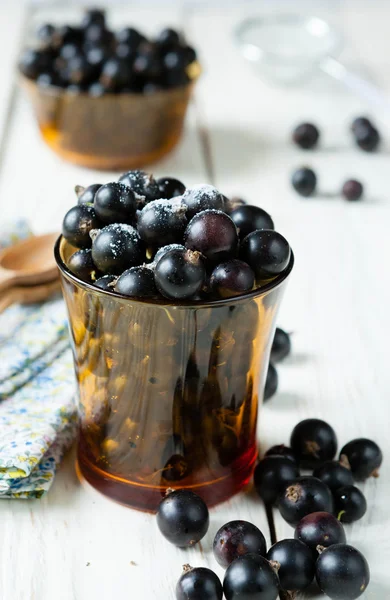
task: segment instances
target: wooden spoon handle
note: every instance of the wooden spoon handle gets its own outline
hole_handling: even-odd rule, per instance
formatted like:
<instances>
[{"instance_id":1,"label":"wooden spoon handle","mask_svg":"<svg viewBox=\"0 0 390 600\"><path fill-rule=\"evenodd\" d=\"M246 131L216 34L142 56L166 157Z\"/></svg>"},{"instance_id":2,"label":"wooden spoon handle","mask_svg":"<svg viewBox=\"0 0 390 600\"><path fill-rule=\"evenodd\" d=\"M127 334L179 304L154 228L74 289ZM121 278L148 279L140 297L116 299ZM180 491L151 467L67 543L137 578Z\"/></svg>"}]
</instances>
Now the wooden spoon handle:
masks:
<instances>
[{"instance_id":1,"label":"wooden spoon handle","mask_svg":"<svg viewBox=\"0 0 390 600\"><path fill-rule=\"evenodd\" d=\"M15 272L11 270L5 269L0 266L0 293L10 288L12 285L15 278Z\"/></svg>"},{"instance_id":2,"label":"wooden spoon handle","mask_svg":"<svg viewBox=\"0 0 390 600\"><path fill-rule=\"evenodd\" d=\"M44 301L54 293L60 289L60 282L58 279L43 285L24 287L12 287L1 296L0 301L0 313L2 312L11 305L15 303L28 304Z\"/></svg>"}]
</instances>

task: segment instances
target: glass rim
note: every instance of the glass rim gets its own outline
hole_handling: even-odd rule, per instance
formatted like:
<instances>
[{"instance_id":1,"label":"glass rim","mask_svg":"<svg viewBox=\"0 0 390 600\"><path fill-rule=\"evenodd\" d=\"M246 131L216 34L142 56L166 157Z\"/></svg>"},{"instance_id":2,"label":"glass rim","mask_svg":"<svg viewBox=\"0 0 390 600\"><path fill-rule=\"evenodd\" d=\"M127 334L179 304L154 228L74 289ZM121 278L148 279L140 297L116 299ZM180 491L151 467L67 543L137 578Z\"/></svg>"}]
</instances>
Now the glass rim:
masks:
<instances>
[{"instance_id":1,"label":"glass rim","mask_svg":"<svg viewBox=\"0 0 390 600\"><path fill-rule=\"evenodd\" d=\"M289 276L293 268L295 259L291 248L290 260L286 269L263 286L245 294L216 300L193 302L195 301L180 301L180 304L172 301L167 298L154 300L135 298L113 291L105 290L97 287L90 283L82 281L71 272L63 260L61 254L61 243L63 239L62 233L56 241L54 248L54 256L58 267L61 274L78 286L98 295L104 295L124 301L144 306L168 306L178 308L194 308L192 309L219 307L242 302L265 295L280 286Z\"/></svg>"}]
</instances>

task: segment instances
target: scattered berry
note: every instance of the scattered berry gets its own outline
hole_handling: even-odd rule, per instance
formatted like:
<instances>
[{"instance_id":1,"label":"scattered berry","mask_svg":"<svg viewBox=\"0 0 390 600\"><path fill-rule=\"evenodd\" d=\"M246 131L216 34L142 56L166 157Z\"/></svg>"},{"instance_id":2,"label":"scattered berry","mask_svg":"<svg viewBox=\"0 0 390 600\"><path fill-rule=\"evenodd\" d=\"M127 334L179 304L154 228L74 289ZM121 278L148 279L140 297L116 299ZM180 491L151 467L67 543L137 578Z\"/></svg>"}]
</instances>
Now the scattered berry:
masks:
<instances>
[{"instance_id":1,"label":"scattered berry","mask_svg":"<svg viewBox=\"0 0 390 600\"><path fill-rule=\"evenodd\" d=\"M200 253L183 249L168 251L157 263L155 269L155 282L161 294L168 298L181 299L185 299L190 298L198 293L202 288L206 273Z\"/></svg>"},{"instance_id":2,"label":"scattered berry","mask_svg":"<svg viewBox=\"0 0 390 600\"><path fill-rule=\"evenodd\" d=\"M317 546L328 547L332 545L346 542L346 536L343 526L338 519L328 512L314 512L306 516L300 520L296 527L294 537L302 542L312 550L314 556L318 557L317 550Z\"/></svg>"},{"instance_id":3,"label":"scattered berry","mask_svg":"<svg viewBox=\"0 0 390 600\"><path fill-rule=\"evenodd\" d=\"M359 147L363 150L367 152L371 152L376 150L380 143L381 139L378 131L375 127L359 126L354 132L356 142Z\"/></svg>"},{"instance_id":4,"label":"scattered berry","mask_svg":"<svg viewBox=\"0 0 390 600\"><path fill-rule=\"evenodd\" d=\"M142 241L137 232L132 226L124 224L110 224L98 231L94 237L92 247L92 255L94 262L102 273L118 275L132 266L136 266L144 261L144 249Z\"/></svg>"},{"instance_id":5,"label":"scattered berry","mask_svg":"<svg viewBox=\"0 0 390 600\"><path fill-rule=\"evenodd\" d=\"M290 483L285 489L279 499L279 509L281 514L286 521L293 525L297 525L302 518L307 515L314 512L333 512L333 500L332 495L328 487L320 480L314 477L300 477Z\"/></svg>"},{"instance_id":6,"label":"scattered berry","mask_svg":"<svg viewBox=\"0 0 390 600\"><path fill-rule=\"evenodd\" d=\"M137 201L135 193L127 186L118 182L112 182L101 186L95 194L94 201L95 212L102 222L107 224L118 223L125 223L129 224L133 221L137 205Z\"/></svg>"},{"instance_id":7,"label":"scattered berry","mask_svg":"<svg viewBox=\"0 0 390 600\"><path fill-rule=\"evenodd\" d=\"M276 504L280 496L288 484L296 479L299 475L299 467L291 460L284 456L271 455L263 458L257 465L254 472L254 484L257 492L265 504Z\"/></svg>"},{"instance_id":8,"label":"scattered berry","mask_svg":"<svg viewBox=\"0 0 390 600\"><path fill-rule=\"evenodd\" d=\"M350 465L351 470L355 480L362 481L372 476L377 478L378 474L378 470L381 465L383 459L381 450L377 444L371 440L363 438L359 438L350 442L343 447L340 452L340 458L341 460L346 457Z\"/></svg>"},{"instance_id":9,"label":"scattered berry","mask_svg":"<svg viewBox=\"0 0 390 600\"><path fill-rule=\"evenodd\" d=\"M90 234L91 231L98 228L102 225L93 207L83 204L75 206L68 211L63 219L62 232L65 239L72 245L78 248L86 248L91 247L92 241Z\"/></svg>"},{"instance_id":10,"label":"scattered berry","mask_svg":"<svg viewBox=\"0 0 390 600\"><path fill-rule=\"evenodd\" d=\"M370 573L368 563L362 554L353 547L346 544L337 544L323 550L318 559L316 565L316 578L321 591L333 600L354 600L359 597L365 592L370 580Z\"/></svg>"},{"instance_id":11,"label":"scattered berry","mask_svg":"<svg viewBox=\"0 0 390 600\"><path fill-rule=\"evenodd\" d=\"M245 263L237 259L233 259L229 261L221 263L215 267L211 274L210 281L210 289L215 295L221 298L231 297L241 295L252 290L255 282L254 274L251 268Z\"/></svg>"},{"instance_id":12,"label":"scattered berry","mask_svg":"<svg viewBox=\"0 0 390 600\"><path fill-rule=\"evenodd\" d=\"M191 250L195 250L202 253L210 262L216 263L224 261L236 256L238 245L238 237L236 227L230 217L221 211L208 209L196 214L191 220L188 225L184 235L184 242L186 247Z\"/></svg>"},{"instance_id":13,"label":"scattered berry","mask_svg":"<svg viewBox=\"0 0 390 600\"><path fill-rule=\"evenodd\" d=\"M264 536L260 530L254 525L246 521L236 520L228 523L221 527L215 536L213 544L213 550L214 556L217 561L222 567L226 568L238 557L249 553L258 554L265 557L266 551L266 544Z\"/></svg>"},{"instance_id":14,"label":"scattered berry","mask_svg":"<svg viewBox=\"0 0 390 600\"><path fill-rule=\"evenodd\" d=\"M351 179L353 180L347 180L344 184L342 189L342 193L345 198L350 201L357 201L362 197L364 190L363 185L359 181Z\"/></svg>"},{"instance_id":15,"label":"scattered berry","mask_svg":"<svg viewBox=\"0 0 390 600\"><path fill-rule=\"evenodd\" d=\"M280 362L290 354L291 350L291 342L290 335L281 328L276 328L274 337L271 349L271 357L270 357L273 362Z\"/></svg>"},{"instance_id":16,"label":"scattered berry","mask_svg":"<svg viewBox=\"0 0 390 600\"><path fill-rule=\"evenodd\" d=\"M166 199L170 199L174 197L183 195L186 189L185 185L180 181L174 178L170 177L164 177L157 180L157 184L159 188L160 193L160 197Z\"/></svg>"},{"instance_id":17,"label":"scattered berry","mask_svg":"<svg viewBox=\"0 0 390 600\"><path fill-rule=\"evenodd\" d=\"M348 468L339 462L335 461L326 461L314 470L313 475L315 477L322 480L329 488L333 493L339 488L345 486L353 485L353 477L350 468Z\"/></svg>"},{"instance_id":18,"label":"scattered berry","mask_svg":"<svg viewBox=\"0 0 390 600\"><path fill-rule=\"evenodd\" d=\"M67 263L68 267L71 272L82 280L88 282L93 282L98 274L95 264L92 259L91 250L89 249L82 249L75 252L70 258Z\"/></svg>"},{"instance_id":19,"label":"scattered berry","mask_svg":"<svg viewBox=\"0 0 390 600\"><path fill-rule=\"evenodd\" d=\"M294 143L303 149L312 149L317 145L319 137L319 131L316 126L310 123L302 123L294 129L292 138Z\"/></svg>"},{"instance_id":20,"label":"scattered berry","mask_svg":"<svg viewBox=\"0 0 390 600\"><path fill-rule=\"evenodd\" d=\"M298 169L293 172L291 182L293 187L298 194L302 196L307 197L311 196L314 192L316 188L317 182L317 178L313 170L307 167L303 167Z\"/></svg>"},{"instance_id":21,"label":"scattered berry","mask_svg":"<svg viewBox=\"0 0 390 600\"><path fill-rule=\"evenodd\" d=\"M277 391L278 385L278 374L276 369L272 363L270 362L268 367L265 386L264 391L264 401L268 401L272 397L274 396Z\"/></svg>"},{"instance_id":22,"label":"scattered berry","mask_svg":"<svg viewBox=\"0 0 390 600\"><path fill-rule=\"evenodd\" d=\"M168 200L161 199L150 202L144 207L138 217L137 227L140 235L147 245L155 248L164 245L168 245L174 243L180 243L183 239L183 235L187 224L186 209L180 198Z\"/></svg>"},{"instance_id":23,"label":"scattered berry","mask_svg":"<svg viewBox=\"0 0 390 600\"><path fill-rule=\"evenodd\" d=\"M146 267L140 266L135 266L125 271L118 279L115 286L115 291L121 294L128 296L137 297L137 298L156 297L158 294L154 279L154 275L152 270Z\"/></svg>"},{"instance_id":24,"label":"scattered berry","mask_svg":"<svg viewBox=\"0 0 390 600\"><path fill-rule=\"evenodd\" d=\"M209 514L207 506L201 498L196 494L189 490L181 489L170 493L161 501L157 510L157 523L160 531L167 540L178 547L188 547L192 546L201 540L207 532L209 525Z\"/></svg>"},{"instance_id":25,"label":"scattered berry","mask_svg":"<svg viewBox=\"0 0 390 600\"><path fill-rule=\"evenodd\" d=\"M356 117L352 123L351 128L351 129L354 134L358 129L362 127L369 128L373 128L373 125L371 121L366 117Z\"/></svg>"},{"instance_id":26,"label":"scattered berry","mask_svg":"<svg viewBox=\"0 0 390 600\"><path fill-rule=\"evenodd\" d=\"M271 230L257 230L246 236L242 242L240 252L240 259L249 264L254 271L257 279L268 279L276 276L285 270L290 262L291 252L290 247L287 241L282 235L275 231Z\"/></svg>"},{"instance_id":27,"label":"scattered berry","mask_svg":"<svg viewBox=\"0 0 390 600\"><path fill-rule=\"evenodd\" d=\"M223 585L223 590L227 600L277 600L280 588L278 576L272 565L264 558L257 554L247 554L238 558L231 563L226 572Z\"/></svg>"},{"instance_id":28,"label":"scattered berry","mask_svg":"<svg viewBox=\"0 0 390 600\"><path fill-rule=\"evenodd\" d=\"M295 454L292 449L288 447L283 444L279 444L281 445L276 445L271 447L265 454L265 456L282 456L289 459L290 460L297 464L298 464L297 458Z\"/></svg>"},{"instance_id":29,"label":"scattered berry","mask_svg":"<svg viewBox=\"0 0 390 600\"><path fill-rule=\"evenodd\" d=\"M224 208L224 199L221 193L213 186L206 184L202 184L192 188L188 188L183 195L183 202L187 205L188 211L187 213L190 220L195 214L208 209L213 209L222 211Z\"/></svg>"},{"instance_id":30,"label":"scattered berry","mask_svg":"<svg viewBox=\"0 0 390 600\"><path fill-rule=\"evenodd\" d=\"M313 468L323 461L332 460L336 453L337 449L337 440L336 435L332 427L324 421L317 419L306 419L296 425L291 435L290 445L298 457L302 466Z\"/></svg>"},{"instance_id":31,"label":"scattered berry","mask_svg":"<svg viewBox=\"0 0 390 600\"><path fill-rule=\"evenodd\" d=\"M234 209L230 214L230 216L237 228L241 240L250 233L254 231L263 229L272 230L274 229L274 224L272 219L268 213L262 209L256 206L245 204Z\"/></svg>"},{"instance_id":32,"label":"scattered berry","mask_svg":"<svg viewBox=\"0 0 390 600\"><path fill-rule=\"evenodd\" d=\"M367 502L362 492L356 487L352 485L347 485L338 489L333 493L335 504L335 513L340 521L346 523L351 523L358 520L363 517L367 510Z\"/></svg>"},{"instance_id":33,"label":"scattered berry","mask_svg":"<svg viewBox=\"0 0 390 600\"><path fill-rule=\"evenodd\" d=\"M267 554L267 560L279 563L278 575L281 587L284 590L293 591L302 590L308 587L314 579L315 569L315 560L311 551L305 544L296 539L285 539L278 542L271 547Z\"/></svg>"},{"instance_id":34,"label":"scattered berry","mask_svg":"<svg viewBox=\"0 0 390 600\"><path fill-rule=\"evenodd\" d=\"M193 568L188 565L184 565L183 569L183 573L176 586L176 600L222 600L223 594L222 584L216 574L208 568L201 567Z\"/></svg>"},{"instance_id":35,"label":"scattered berry","mask_svg":"<svg viewBox=\"0 0 390 600\"><path fill-rule=\"evenodd\" d=\"M78 198L78 204L93 204L96 193L101 186L102 188L102 184L93 184L85 188L81 186L76 186L75 190Z\"/></svg>"}]
</instances>

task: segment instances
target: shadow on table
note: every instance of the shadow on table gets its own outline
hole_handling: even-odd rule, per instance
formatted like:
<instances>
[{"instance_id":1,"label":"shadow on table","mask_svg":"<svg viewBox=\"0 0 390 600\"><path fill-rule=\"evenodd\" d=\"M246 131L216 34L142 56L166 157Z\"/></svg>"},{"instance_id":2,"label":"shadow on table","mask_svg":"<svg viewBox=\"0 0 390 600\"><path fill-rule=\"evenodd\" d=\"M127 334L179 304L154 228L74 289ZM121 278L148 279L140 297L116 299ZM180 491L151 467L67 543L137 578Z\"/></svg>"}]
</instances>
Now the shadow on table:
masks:
<instances>
[{"instance_id":1,"label":"shadow on table","mask_svg":"<svg viewBox=\"0 0 390 600\"><path fill-rule=\"evenodd\" d=\"M272 140L261 135L260 131L251 131L232 124L226 126L218 125L211 126L207 131L208 138L210 143L210 151L212 163L215 169L233 172L240 171L250 167L251 164L256 163L260 165L259 160L264 156L269 148L272 144ZM259 130L261 125L259 122Z\"/></svg>"}]
</instances>

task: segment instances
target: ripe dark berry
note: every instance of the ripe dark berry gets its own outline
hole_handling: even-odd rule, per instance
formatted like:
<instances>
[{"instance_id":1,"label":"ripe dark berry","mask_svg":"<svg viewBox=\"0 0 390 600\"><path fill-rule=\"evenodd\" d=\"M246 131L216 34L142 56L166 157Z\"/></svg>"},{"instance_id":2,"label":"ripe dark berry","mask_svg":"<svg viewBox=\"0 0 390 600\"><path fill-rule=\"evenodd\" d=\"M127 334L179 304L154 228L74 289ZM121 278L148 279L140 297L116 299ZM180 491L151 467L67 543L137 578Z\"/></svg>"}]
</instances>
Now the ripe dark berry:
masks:
<instances>
[{"instance_id":1,"label":"ripe dark berry","mask_svg":"<svg viewBox=\"0 0 390 600\"><path fill-rule=\"evenodd\" d=\"M87 248L92 246L92 240L90 236L90 231L100 228L102 225L100 220L99 220L93 207L83 204L75 206L68 211L63 219L62 232L63 236L69 243L78 248Z\"/></svg>"},{"instance_id":2,"label":"ripe dark berry","mask_svg":"<svg viewBox=\"0 0 390 600\"><path fill-rule=\"evenodd\" d=\"M342 189L342 193L345 198L350 201L354 201L358 200L362 197L364 189L362 184L356 180L347 180L344 184Z\"/></svg>"},{"instance_id":3,"label":"ripe dark berry","mask_svg":"<svg viewBox=\"0 0 390 600\"><path fill-rule=\"evenodd\" d=\"M322 480L329 488L333 493L340 487L351 485L353 484L353 477L350 469L336 461L327 461L320 465L314 470L313 475L315 477Z\"/></svg>"},{"instance_id":4,"label":"ripe dark berry","mask_svg":"<svg viewBox=\"0 0 390 600\"><path fill-rule=\"evenodd\" d=\"M214 556L217 561L222 567L226 568L238 557L249 553L258 554L265 557L266 551L266 544L264 536L260 530L254 525L246 521L236 520L223 525L218 531L215 536L213 544L213 550Z\"/></svg>"},{"instance_id":5,"label":"ripe dark berry","mask_svg":"<svg viewBox=\"0 0 390 600\"><path fill-rule=\"evenodd\" d=\"M185 299L190 298L198 293L202 288L206 274L202 259L198 252L193 252L186 249L184 250L172 250L166 253L157 263L155 269L155 281L158 289L162 295L168 298L179 299Z\"/></svg>"},{"instance_id":6,"label":"ripe dark berry","mask_svg":"<svg viewBox=\"0 0 390 600\"><path fill-rule=\"evenodd\" d=\"M328 512L314 512L306 516L300 520L296 527L294 537L302 542L311 549L313 555L317 558L318 554L317 550L317 546L328 547L332 545L346 542L346 537L344 528L338 519Z\"/></svg>"},{"instance_id":7,"label":"ripe dark berry","mask_svg":"<svg viewBox=\"0 0 390 600\"><path fill-rule=\"evenodd\" d=\"M40 74L50 69L51 64L50 57L45 51L36 50L32 49L27 49L22 55L19 62L19 68L23 75L27 77L32 79L36 79Z\"/></svg>"},{"instance_id":8,"label":"ripe dark berry","mask_svg":"<svg viewBox=\"0 0 390 600\"><path fill-rule=\"evenodd\" d=\"M50 45L52 41L52 37L55 30L54 26L51 24L48 23L41 25L38 29L36 33L37 39L39 40L41 47L45 48L46 47L50 46Z\"/></svg>"},{"instance_id":9,"label":"ripe dark berry","mask_svg":"<svg viewBox=\"0 0 390 600\"><path fill-rule=\"evenodd\" d=\"M266 229L270 230L274 229L274 224L272 219L268 213L262 209L256 206L246 204L235 208L229 215L237 227L240 239L242 239L250 233L256 230Z\"/></svg>"},{"instance_id":10,"label":"ripe dark berry","mask_svg":"<svg viewBox=\"0 0 390 600\"><path fill-rule=\"evenodd\" d=\"M99 270L105 273L119 275L132 266L136 266L143 262L145 257L143 244L137 232L132 226L124 224L111 224L98 231L94 237L92 248L92 257Z\"/></svg>"},{"instance_id":11,"label":"ripe dark berry","mask_svg":"<svg viewBox=\"0 0 390 600\"><path fill-rule=\"evenodd\" d=\"M115 291L121 294L134 297L156 297L158 294L154 279L154 272L149 268L141 266L136 266L125 271L118 279L115 286Z\"/></svg>"},{"instance_id":12,"label":"ripe dark berry","mask_svg":"<svg viewBox=\"0 0 390 600\"><path fill-rule=\"evenodd\" d=\"M59 51L59 55L64 61L68 61L72 59L77 56L79 56L81 52L79 44L70 42L66 44L65 44L61 47ZM60 63L61 65L61 61L57 61ZM62 64L64 64L63 61Z\"/></svg>"},{"instance_id":13,"label":"ripe dark berry","mask_svg":"<svg viewBox=\"0 0 390 600\"><path fill-rule=\"evenodd\" d=\"M378 477L378 470L381 465L383 457L380 448L374 441L364 438L360 438L352 441L347 444L341 449L340 454L341 459L345 456L348 460L353 475L356 480L362 481L371 476Z\"/></svg>"},{"instance_id":14,"label":"ripe dark berry","mask_svg":"<svg viewBox=\"0 0 390 600\"><path fill-rule=\"evenodd\" d=\"M184 51L186 58L186 64L189 65L197 60L197 54L194 48L190 46L186 46L184 47Z\"/></svg>"},{"instance_id":15,"label":"ripe dark berry","mask_svg":"<svg viewBox=\"0 0 390 600\"><path fill-rule=\"evenodd\" d=\"M356 487L352 485L347 485L338 489L334 493L335 513L341 522L350 523L358 520L363 517L367 509L367 502L362 492Z\"/></svg>"},{"instance_id":16,"label":"ripe dark berry","mask_svg":"<svg viewBox=\"0 0 390 600\"><path fill-rule=\"evenodd\" d=\"M217 263L234 258L237 252L238 244L238 236L236 227L230 217L221 211L209 209L198 213L192 218L187 227L185 232L184 239L185 246L189 249L201 252L210 262ZM183 202L185 197L184 193Z\"/></svg>"},{"instance_id":17,"label":"ripe dark berry","mask_svg":"<svg viewBox=\"0 0 390 600\"><path fill-rule=\"evenodd\" d=\"M175 243L179 243L183 240L183 236L187 223L185 205L181 202L181 198L176 198L169 200L156 200L149 203L144 207L138 217L137 227L140 235L147 245L154 247Z\"/></svg>"},{"instance_id":18,"label":"ripe dark berry","mask_svg":"<svg viewBox=\"0 0 390 600\"><path fill-rule=\"evenodd\" d=\"M59 86L61 87L63 83L59 77L58 76L58 75L52 72L48 72L46 73L42 73L37 77L36 81L37 85L43 88L47 88L53 86Z\"/></svg>"},{"instance_id":19,"label":"ripe dark berry","mask_svg":"<svg viewBox=\"0 0 390 600\"><path fill-rule=\"evenodd\" d=\"M140 45L138 49L138 53L134 61L133 66L134 72L139 76L153 79L161 77L162 73L162 64L161 57L156 46L146 42Z\"/></svg>"},{"instance_id":20,"label":"ripe dark berry","mask_svg":"<svg viewBox=\"0 0 390 600\"><path fill-rule=\"evenodd\" d=\"M281 514L286 521L292 525L297 525L302 518L310 513L322 511L331 513L333 510L333 500L332 495L328 487L320 480L314 477L300 477L290 483L281 495L279 499L279 509Z\"/></svg>"},{"instance_id":21,"label":"ripe dark berry","mask_svg":"<svg viewBox=\"0 0 390 600\"><path fill-rule=\"evenodd\" d=\"M266 456L257 465L254 472L254 484L257 492L263 500L265 504L275 504L278 500L280 495L289 483L299 477L299 469L296 463L284 456L278 456Z\"/></svg>"},{"instance_id":22,"label":"ripe dark berry","mask_svg":"<svg viewBox=\"0 0 390 600\"><path fill-rule=\"evenodd\" d=\"M316 188L317 182L317 178L313 170L307 167L303 167L298 169L293 172L291 182L293 187L298 194L302 196L307 197L311 196L314 192Z\"/></svg>"},{"instance_id":23,"label":"ripe dark berry","mask_svg":"<svg viewBox=\"0 0 390 600\"><path fill-rule=\"evenodd\" d=\"M292 449L287 446L283 445L285 444L282 444L278 445L272 446L269 450L268 449L264 456L282 456L289 459L290 460L297 464L298 464L297 458L295 454Z\"/></svg>"},{"instance_id":24,"label":"ripe dark berry","mask_svg":"<svg viewBox=\"0 0 390 600\"><path fill-rule=\"evenodd\" d=\"M374 127L373 126L372 122L366 117L356 117L352 123L351 128L352 132L354 132L361 127L370 128Z\"/></svg>"},{"instance_id":25,"label":"ripe dark berry","mask_svg":"<svg viewBox=\"0 0 390 600\"><path fill-rule=\"evenodd\" d=\"M102 84L98 82L93 82L88 88L88 94L93 97L100 97L104 95L107 91L106 90Z\"/></svg>"},{"instance_id":26,"label":"ripe dark berry","mask_svg":"<svg viewBox=\"0 0 390 600\"><path fill-rule=\"evenodd\" d=\"M130 62L134 59L136 52L129 44L123 43L121 43L116 46L115 53L117 57L128 62Z\"/></svg>"},{"instance_id":27,"label":"ripe dark berry","mask_svg":"<svg viewBox=\"0 0 390 600\"><path fill-rule=\"evenodd\" d=\"M157 251L153 259L153 263L157 264L160 259L167 253L172 250L185 250L184 246L180 244L168 244L170 245L163 246Z\"/></svg>"},{"instance_id":28,"label":"ripe dark berry","mask_svg":"<svg viewBox=\"0 0 390 600\"><path fill-rule=\"evenodd\" d=\"M157 182L159 189L161 198L170 199L177 196L181 196L185 192L186 188L184 184L180 181L174 178L170 177L163 177L159 179L158 178Z\"/></svg>"},{"instance_id":29,"label":"ripe dark berry","mask_svg":"<svg viewBox=\"0 0 390 600\"><path fill-rule=\"evenodd\" d=\"M157 523L160 531L167 540L178 547L188 547L192 546L201 540L207 532L209 525L209 514L207 506L201 498L196 494L189 490L182 489L171 492L161 501L157 510Z\"/></svg>"},{"instance_id":30,"label":"ripe dark berry","mask_svg":"<svg viewBox=\"0 0 390 600\"><path fill-rule=\"evenodd\" d=\"M66 77L70 83L79 84L87 84L91 82L94 78L95 74L95 67L88 62L85 56L81 55L76 55L67 62L66 73Z\"/></svg>"},{"instance_id":31,"label":"ripe dark berry","mask_svg":"<svg viewBox=\"0 0 390 600\"><path fill-rule=\"evenodd\" d=\"M87 28L93 25L98 25L105 26L105 11L100 9L90 9L86 11L81 24L83 28Z\"/></svg>"},{"instance_id":32,"label":"ripe dark berry","mask_svg":"<svg viewBox=\"0 0 390 600\"><path fill-rule=\"evenodd\" d=\"M356 142L359 147L363 150L369 152L375 151L378 147L380 143L381 139L379 133L377 129L371 126L372 127L359 126L354 132Z\"/></svg>"},{"instance_id":33,"label":"ripe dark berry","mask_svg":"<svg viewBox=\"0 0 390 600\"><path fill-rule=\"evenodd\" d=\"M272 363L269 363L264 391L264 401L268 401L276 392L278 387L278 374L276 369Z\"/></svg>"},{"instance_id":34,"label":"ripe dark berry","mask_svg":"<svg viewBox=\"0 0 390 600\"><path fill-rule=\"evenodd\" d=\"M166 75L172 72L184 72L186 64L186 58L184 53L182 49L178 47L178 48L173 49L166 53L163 58L163 65L166 71Z\"/></svg>"},{"instance_id":35,"label":"ripe dark berry","mask_svg":"<svg viewBox=\"0 0 390 600\"><path fill-rule=\"evenodd\" d=\"M227 600L276 600L278 596L280 587L278 577L275 570L265 558L257 554L248 554L238 558L230 564L226 572L223 585L223 590Z\"/></svg>"},{"instance_id":36,"label":"ripe dark berry","mask_svg":"<svg viewBox=\"0 0 390 600\"><path fill-rule=\"evenodd\" d=\"M138 194L145 197L147 201L158 199L160 197L160 193L158 185L152 175L140 170L133 170L125 173L119 178L119 181L125 184Z\"/></svg>"},{"instance_id":37,"label":"ripe dark berry","mask_svg":"<svg viewBox=\"0 0 390 600\"><path fill-rule=\"evenodd\" d=\"M94 281L97 275L99 278L98 272L94 263L92 259L91 250L89 249L81 249L74 253L70 258L67 263L69 270L75 275L82 280L88 282Z\"/></svg>"},{"instance_id":38,"label":"ripe dark berry","mask_svg":"<svg viewBox=\"0 0 390 600\"><path fill-rule=\"evenodd\" d=\"M287 241L282 235L275 231L271 230L259 230L251 233L243 239L241 246L240 255L241 260L248 263L254 271L257 279L268 279L274 277L284 271L289 264L291 253L290 247Z\"/></svg>"},{"instance_id":39,"label":"ripe dark berry","mask_svg":"<svg viewBox=\"0 0 390 600\"><path fill-rule=\"evenodd\" d=\"M115 284L117 280L117 277L113 275L103 275L105 276L101 277L94 282L94 285L99 288L105 290L114 291Z\"/></svg>"},{"instance_id":40,"label":"ripe dark berry","mask_svg":"<svg viewBox=\"0 0 390 600\"><path fill-rule=\"evenodd\" d=\"M187 205L188 209L187 215L189 219L195 215L195 214L208 209L224 210L224 199L221 193L213 186L207 184L203 184L190 188L188 188L183 195L183 202Z\"/></svg>"},{"instance_id":41,"label":"ripe dark berry","mask_svg":"<svg viewBox=\"0 0 390 600\"><path fill-rule=\"evenodd\" d=\"M111 92L119 90L130 83L133 76L132 71L132 67L127 59L118 57L111 57L104 63L99 81L103 85L105 89Z\"/></svg>"},{"instance_id":42,"label":"ripe dark berry","mask_svg":"<svg viewBox=\"0 0 390 600\"><path fill-rule=\"evenodd\" d=\"M113 45L114 41L114 36L112 32L107 29L104 24L94 23L85 29L84 33L85 41L92 45L101 45L105 46L109 48Z\"/></svg>"},{"instance_id":43,"label":"ripe dark berry","mask_svg":"<svg viewBox=\"0 0 390 600\"><path fill-rule=\"evenodd\" d=\"M319 557L316 564L316 578L321 591L333 600L354 600L359 597L365 592L370 580L370 573L368 563L362 554L355 548L346 544L337 544L324 550Z\"/></svg>"},{"instance_id":44,"label":"ripe dark berry","mask_svg":"<svg viewBox=\"0 0 390 600\"><path fill-rule=\"evenodd\" d=\"M295 128L292 136L294 143L303 149L310 149L314 148L317 144L319 137L319 132L316 126L310 123L302 123Z\"/></svg>"},{"instance_id":45,"label":"ripe dark berry","mask_svg":"<svg viewBox=\"0 0 390 600\"><path fill-rule=\"evenodd\" d=\"M176 586L176 600L222 600L223 592L222 585L217 575L209 569L203 567L193 568L188 565L184 565L183 570L184 571Z\"/></svg>"},{"instance_id":46,"label":"ripe dark berry","mask_svg":"<svg viewBox=\"0 0 390 600\"><path fill-rule=\"evenodd\" d=\"M55 48L59 48L68 43L76 43L81 44L83 40L84 34L83 29L75 27L68 25L62 25L55 28L52 38L52 43Z\"/></svg>"},{"instance_id":47,"label":"ripe dark berry","mask_svg":"<svg viewBox=\"0 0 390 600\"><path fill-rule=\"evenodd\" d=\"M281 361L289 355L291 351L291 342L290 335L281 328L276 328L274 337L271 349L271 357L270 357L273 362L277 362Z\"/></svg>"},{"instance_id":48,"label":"ripe dark berry","mask_svg":"<svg viewBox=\"0 0 390 600\"><path fill-rule=\"evenodd\" d=\"M313 468L322 462L333 459L337 450L337 440L336 435L332 427L327 423L319 419L306 419L297 424L293 430L290 441L290 445L298 457L302 466L309 468Z\"/></svg>"},{"instance_id":49,"label":"ripe dark berry","mask_svg":"<svg viewBox=\"0 0 390 600\"><path fill-rule=\"evenodd\" d=\"M76 194L78 198L78 204L93 204L96 192L103 184L92 184L85 188L82 186L76 186L75 188Z\"/></svg>"},{"instance_id":50,"label":"ripe dark berry","mask_svg":"<svg viewBox=\"0 0 390 600\"><path fill-rule=\"evenodd\" d=\"M141 42L145 41L145 37L137 30L131 27L126 27L118 32L116 35L117 43L125 43L132 47L133 49L137 49Z\"/></svg>"},{"instance_id":51,"label":"ripe dark berry","mask_svg":"<svg viewBox=\"0 0 390 600\"><path fill-rule=\"evenodd\" d=\"M221 298L225 298L243 294L252 290L255 282L254 274L251 268L245 263L237 259L233 259L229 261L221 263L215 267L211 274L210 281L210 289L215 295Z\"/></svg>"},{"instance_id":52,"label":"ripe dark berry","mask_svg":"<svg viewBox=\"0 0 390 600\"><path fill-rule=\"evenodd\" d=\"M164 28L159 34L156 41L160 46L165 47L172 47L177 46L180 42L180 37L177 31L171 28Z\"/></svg>"},{"instance_id":53,"label":"ripe dark berry","mask_svg":"<svg viewBox=\"0 0 390 600\"><path fill-rule=\"evenodd\" d=\"M313 580L315 572L315 560L311 551L305 544L298 540L294 539L285 539L278 542L271 547L267 554L267 560L279 563L278 575L281 588L284 590L293 591L302 590L309 586Z\"/></svg>"},{"instance_id":54,"label":"ripe dark berry","mask_svg":"<svg viewBox=\"0 0 390 600\"><path fill-rule=\"evenodd\" d=\"M137 199L135 193L127 186L119 182L112 182L101 186L94 195L94 206L96 213L103 223L125 223L129 224L133 221L137 205Z\"/></svg>"}]
</instances>

